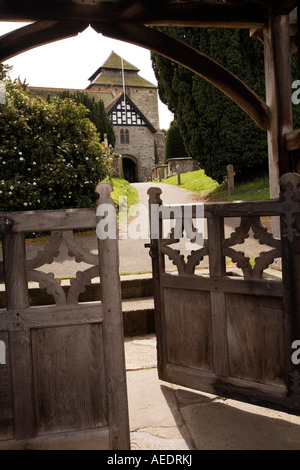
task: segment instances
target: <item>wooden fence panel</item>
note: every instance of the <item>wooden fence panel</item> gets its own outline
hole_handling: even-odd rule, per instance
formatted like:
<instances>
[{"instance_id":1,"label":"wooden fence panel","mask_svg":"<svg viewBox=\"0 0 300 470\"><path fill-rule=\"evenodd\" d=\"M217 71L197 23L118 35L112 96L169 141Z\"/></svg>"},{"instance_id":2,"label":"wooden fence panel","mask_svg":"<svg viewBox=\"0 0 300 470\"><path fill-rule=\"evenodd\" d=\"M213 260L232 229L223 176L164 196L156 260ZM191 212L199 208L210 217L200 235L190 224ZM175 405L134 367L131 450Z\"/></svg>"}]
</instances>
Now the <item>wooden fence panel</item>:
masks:
<instances>
[{"instance_id":1,"label":"wooden fence panel","mask_svg":"<svg viewBox=\"0 0 300 470\"><path fill-rule=\"evenodd\" d=\"M151 223L155 225L153 219L159 212L159 226L151 239L150 252L152 259L155 303L159 378L163 380L215 394L240 399L246 399L296 412L300 412L300 380L299 365L292 362L292 341L300 340L299 263L300 213L299 175L287 174L281 178L281 198L265 201L203 204L206 231L202 245L197 238L192 251L184 251L182 240L191 240L183 222L181 239L176 231L185 214L185 206L173 213L170 206L164 206L160 196L162 190L152 187L149 192ZM247 254L244 243L249 237L250 231L263 247L252 264ZM271 216L281 217L281 239L274 238L262 221ZM281 259L283 268L281 279L268 278L264 272L275 259ZM235 218L238 226L225 236L225 221L229 218ZM177 220L169 234L163 234L164 219ZM179 272L166 271L166 257L171 259ZM191 212L194 225L200 212L195 204ZM207 270L198 270L198 266L204 258L209 265ZM227 268L228 260L234 264L235 268ZM153 205L159 206L160 211L154 210Z\"/></svg>"},{"instance_id":2,"label":"wooden fence panel","mask_svg":"<svg viewBox=\"0 0 300 470\"><path fill-rule=\"evenodd\" d=\"M40 211L27 213L10 213L0 214L3 246L3 261L0 265L1 277L5 282L7 302L7 308L0 310L0 341L4 343L6 355L5 364L0 364L0 449L119 449L126 450L130 448L126 378L117 239L98 240L98 254L94 254L77 244L73 234L77 221L80 228L96 229L96 225L100 219L95 210L78 209L63 211ZM84 271L77 273L67 294L53 273L44 272L38 269L45 264L51 264L57 255L62 239L67 244L70 256L75 256L75 262L84 262L91 266ZM47 246L32 259L26 259L24 232L36 231L38 226L52 230L51 239ZM42 307L29 307L28 284L31 280L37 282L54 298L54 304ZM100 277L101 301L86 303L78 301L79 296L95 277ZM110 197L112 187L106 183L100 183L96 190L99 194L98 204L108 204L113 208L113 202Z\"/></svg>"}]
</instances>

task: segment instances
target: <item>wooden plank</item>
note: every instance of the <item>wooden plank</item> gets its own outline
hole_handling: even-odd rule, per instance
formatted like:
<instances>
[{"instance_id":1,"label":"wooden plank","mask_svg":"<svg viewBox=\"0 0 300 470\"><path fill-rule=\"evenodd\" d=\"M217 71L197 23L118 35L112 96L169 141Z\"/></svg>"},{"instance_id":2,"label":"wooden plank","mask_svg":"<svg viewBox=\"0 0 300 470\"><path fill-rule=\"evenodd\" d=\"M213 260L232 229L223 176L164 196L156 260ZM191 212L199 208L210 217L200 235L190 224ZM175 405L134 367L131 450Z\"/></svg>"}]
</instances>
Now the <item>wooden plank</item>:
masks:
<instances>
[{"instance_id":1,"label":"wooden plank","mask_svg":"<svg viewBox=\"0 0 300 470\"><path fill-rule=\"evenodd\" d=\"M280 177L281 197L286 200L287 208L286 214L281 219L282 243L282 268L284 316L285 350L286 364L285 368L288 380L288 374L298 367L292 363L291 357L293 351L291 346L294 340L300 339L300 278L299 274L300 270L300 253L299 230L300 226L299 203L300 194L299 189L300 178L299 174L287 174Z\"/></svg>"},{"instance_id":2,"label":"wooden plank","mask_svg":"<svg viewBox=\"0 0 300 470\"><path fill-rule=\"evenodd\" d=\"M225 276L226 274L225 257L222 252L222 243L224 239L224 219L221 217L217 217L213 218L207 219L207 237L208 241L209 261L209 272L211 278L220 278Z\"/></svg>"},{"instance_id":3,"label":"wooden plank","mask_svg":"<svg viewBox=\"0 0 300 470\"><path fill-rule=\"evenodd\" d=\"M272 215L280 216L284 211L281 200L280 202L279 198L269 200L244 201L209 203L204 203L204 218L223 217L241 217L246 215L249 216L274 216ZM184 210L185 205L183 203L173 215L172 209L173 205L162 205L159 215L160 219L171 219L180 217ZM192 216L197 217L197 204L192 204Z\"/></svg>"},{"instance_id":4,"label":"wooden plank","mask_svg":"<svg viewBox=\"0 0 300 470\"><path fill-rule=\"evenodd\" d=\"M155 325L155 329L157 340L157 364L158 376L162 378L167 360L166 345L165 336L166 338L166 327L164 319L164 312L163 289L160 276L165 270L165 264L164 255L161 253L159 240L162 236L162 222L160 219L157 236L153 238L152 237L148 246L150 249L149 255L151 256L152 272L154 305ZM147 193L149 197L149 221L151 229L151 236L153 237L152 216L152 211L151 206L154 205L162 206L161 194L162 190L156 187L152 187L148 189Z\"/></svg>"},{"instance_id":5,"label":"wooden plank","mask_svg":"<svg viewBox=\"0 0 300 470\"><path fill-rule=\"evenodd\" d=\"M167 288L211 291L221 293L236 293L253 295L258 296L283 297L283 288L281 280L272 280L274 279L267 280L263 279L257 280L245 280L241 278L209 279L209 277L199 276L196 275L192 276L185 275L177 276L166 273L161 276L161 283L162 287Z\"/></svg>"},{"instance_id":6,"label":"wooden plank","mask_svg":"<svg viewBox=\"0 0 300 470\"><path fill-rule=\"evenodd\" d=\"M285 362L283 308L281 299L260 296L256 297L237 294L226 294L226 313L228 348L229 376L241 379L250 380L254 382L278 385L286 385L285 368Z\"/></svg>"},{"instance_id":7,"label":"wooden plank","mask_svg":"<svg viewBox=\"0 0 300 470\"><path fill-rule=\"evenodd\" d=\"M6 332L0 332L0 341L3 341L5 345L5 364L0 363L0 411L1 409L0 418L0 440L13 438L13 419L12 396L11 373L11 369L9 348L8 333Z\"/></svg>"},{"instance_id":8,"label":"wooden plank","mask_svg":"<svg viewBox=\"0 0 300 470\"><path fill-rule=\"evenodd\" d=\"M183 66L205 79L218 88L243 109L257 124L262 129L266 130L269 126L269 111L268 107L261 98L252 91L248 86L226 69L216 62L201 52L173 38L148 27L140 25L124 23L120 24L92 23L93 28L98 32L115 39L128 42L150 50L170 59Z\"/></svg>"},{"instance_id":9,"label":"wooden plank","mask_svg":"<svg viewBox=\"0 0 300 470\"><path fill-rule=\"evenodd\" d=\"M183 366L205 370L213 370L213 341L211 317L210 295L208 292L186 291L178 289L164 289L164 307L166 327L166 338L167 362Z\"/></svg>"},{"instance_id":10,"label":"wooden plank","mask_svg":"<svg viewBox=\"0 0 300 470\"><path fill-rule=\"evenodd\" d=\"M297 7L297 0L277 0L270 2L270 7L269 12L270 16L271 14L276 15L274 14L281 15L285 15L290 13L293 9Z\"/></svg>"},{"instance_id":11,"label":"wooden plank","mask_svg":"<svg viewBox=\"0 0 300 470\"><path fill-rule=\"evenodd\" d=\"M103 333L105 360L105 372L107 391L108 421L108 425L110 436L110 448L114 450L126 450L130 449L129 425L125 361L121 289L119 273L119 261L118 242L117 238L113 239L101 239L98 237L99 268L101 292L104 316ZM97 186L96 191L99 195L98 205L103 204L108 204L112 207L115 207L110 195L113 189L108 183L103 182ZM97 217L97 223L101 221L101 217Z\"/></svg>"},{"instance_id":12,"label":"wooden plank","mask_svg":"<svg viewBox=\"0 0 300 470\"><path fill-rule=\"evenodd\" d=\"M0 450L77 450L109 450L109 435L107 427L103 428L81 431L77 431L41 436L28 440L13 441L13 440L0 441Z\"/></svg>"},{"instance_id":13,"label":"wooden plank","mask_svg":"<svg viewBox=\"0 0 300 470\"><path fill-rule=\"evenodd\" d=\"M36 436L36 427L33 392L33 379L32 366L30 330L25 331L18 331L10 332L9 337L11 362L13 399L14 433L14 439L26 439Z\"/></svg>"},{"instance_id":14,"label":"wooden plank","mask_svg":"<svg viewBox=\"0 0 300 470\"><path fill-rule=\"evenodd\" d=\"M38 434L45 434L75 430L81 430L106 426L107 422L105 379L104 368L104 357L102 333L102 325L98 324L88 325L78 325L53 328L37 329L32 330L32 351L37 424Z\"/></svg>"},{"instance_id":15,"label":"wooden plank","mask_svg":"<svg viewBox=\"0 0 300 470\"><path fill-rule=\"evenodd\" d=\"M293 130L292 119L291 80L289 17L288 14L287 15L271 16L267 25L264 29L265 63L266 101L270 109L270 126L268 130L269 173L270 177L270 193L272 199L279 196L279 179L280 175L290 172L292 169L291 161L285 146L284 136Z\"/></svg>"},{"instance_id":16,"label":"wooden plank","mask_svg":"<svg viewBox=\"0 0 300 470\"><path fill-rule=\"evenodd\" d=\"M5 217L13 221L13 232L26 232L37 231L35 232L58 230L66 230L90 228L95 229L96 225L95 209L69 209L67 210L45 211L37 211L9 212L11 213L0 212L0 216ZM218 216L235 217L244 216L245 212L249 215L280 215L283 211L282 204L278 198L273 200L245 201L209 203L204 203L204 216L208 218ZM168 208L173 207L168 205L163 205L164 210L160 214L161 217L168 214ZM192 205L193 217L196 215L196 204ZM181 205L182 209L185 205Z\"/></svg>"},{"instance_id":17,"label":"wooden plank","mask_svg":"<svg viewBox=\"0 0 300 470\"><path fill-rule=\"evenodd\" d=\"M41 19L47 20L80 21L91 22L97 20L104 21L108 23L120 22L161 25L185 26L228 27L248 28L258 26L264 23L266 18L261 7L257 5L218 4L198 2L195 6L192 2L185 2L179 5L166 2L160 3L159 8L151 8L134 1L130 9L125 5L120 7L120 2L111 0L106 2L99 0L82 4L77 1L44 0L42 4L36 1L32 2L26 6L21 2L2 0L1 7L1 21L33 21Z\"/></svg>"},{"instance_id":18,"label":"wooden plank","mask_svg":"<svg viewBox=\"0 0 300 470\"><path fill-rule=\"evenodd\" d=\"M78 229L89 228L95 229L96 225L96 217L94 209L64 209L62 210L28 211L6 213L1 211L0 215L5 217L13 221L13 232L29 232L33 231L37 232L57 230L71 230L74 228Z\"/></svg>"},{"instance_id":19,"label":"wooden plank","mask_svg":"<svg viewBox=\"0 0 300 470\"><path fill-rule=\"evenodd\" d=\"M284 139L285 137L285 146L287 151L291 151L296 150L300 148L300 129L295 129L297 130L294 130L285 134Z\"/></svg>"},{"instance_id":20,"label":"wooden plank","mask_svg":"<svg viewBox=\"0 0 300 470\"><path fill-rule=\"evenodd\" d=\"M217 293L211 292L211 309L212 325L213 347L213 369L216 375L223 376L228 376L228 348L226 331L227 329L226 308L225 299L225 293Z\"/></svg>"},{"instance_id":21,"label":"wooden plank","mask_svg":"<svg viewBox=\"0 0 300 470\"><path fill-rule=\"evenodd\" d=\"M0 331L19 331L34 328L34 329L51 327L97 323L103 322L103 308L101 303L97 302L90 302L64 307L49 306L41 307L32 307L28 309L8 310L0 310Z\"/></svg>"},{"instance_id":22,"label":"wooden plank","mask_svg":"<svg viewBox=\"0 0 300 470\"><path fill-rule=\"evenodd\" d=\"M199 375L199 371L184 367L171 364L167 364L166 368L165 379L166 381L190 388L203 391L208 393L217 394L217 386L219 378L215 374L208 371L202 371ZM251 395L255 390L259 393L265 394L275 399L278 398L285 398L287 390L285 386L281 386L258 383L251 381L227 377L225 382L229 385L233 385L238 387L242 387L249 390L249 396L251 399Z\"/></svg>"},{"instance_id":23,"label":"wooden plank","mask_svg":"<svg viewBox=\"0 0 300 470\"><path fill-rule=\"evenodd\" d=\"M7 309L29 308L29 303L28 290L26 276L25 263L26 257L24 235L21 233L11 233L3 235L2 247L3 251L4 269L5 277L6 299Z\"/></svg>"}]
</instances>

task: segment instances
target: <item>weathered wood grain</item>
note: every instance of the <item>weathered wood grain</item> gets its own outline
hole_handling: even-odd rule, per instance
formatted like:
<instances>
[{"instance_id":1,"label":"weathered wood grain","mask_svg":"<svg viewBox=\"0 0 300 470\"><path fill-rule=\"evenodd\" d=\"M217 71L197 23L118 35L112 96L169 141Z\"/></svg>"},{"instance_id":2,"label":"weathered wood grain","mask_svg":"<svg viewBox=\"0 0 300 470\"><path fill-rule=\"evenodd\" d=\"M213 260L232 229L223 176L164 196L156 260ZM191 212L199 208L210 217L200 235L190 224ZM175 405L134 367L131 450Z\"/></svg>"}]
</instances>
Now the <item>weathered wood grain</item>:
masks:
<instances>
[{"instance_id":1,"label":"weathered wood grain","mask_svg":"<svg viewBox=\"0 0 300 470\"><path fill-rule=\"evenodd\" d=\"M68 305L61 307L54 306L36 307L32 307L27 309L9 310L0 310L0 331L17 331L50 327L67 326L84 324L100 323L104 321L102 304L98 302L89 302L76 305Z\"/></svg>"},{"instance_id":2,"label":"weathered wood grain","mask_svg":"<svg viewBox=\"0 0 300 470\"><path fill-rule=\"evenodd\" d=\"M28 439L36 436L36 424L34 404L33 381L33 376L31 350L31 343L30 330L25 331L16 331L10 332L9 337L11 362L12 384L13 405L14 423L14 439Z\"/></svg>"},{"instance_id":3,"label":"weathered wood grain","mask_svg":"<svg viewBox=\"0 0 300 470\"><path fill-rule=\"evenodd\" d=\"M11 370L11 365L9 347L9 336L7 332L0 332L0 341L3 341L5 345L5 353L6 358L5 360L6 364L0 364L0 441L6 439L11 439L13 436L13 412L12 397Z\"/></svg>"},{"instance_id":4,"label":"weathered wood grain","mask_svg":"<svg viewBox=\"0 0 300 470\"><path fill-rule=\"evenodd\" d=\"M109 450L109 436L108 429L105 427L103 428L81 431L77 431L39 436L33 439L27 440L10 440L0 441L0 450L72 450L76 451L81 450Z\"/></svg>"},{"instance_id":5,"label":"weathered wood grain","mask_svg":"<svg viewBox=\"0 0 300 470\"><path fill-rule=\"evenodd\" d=\"M213 350L210 296L209 292L204 292L190 291L187 297L185 291L178 289L164 289L164 307L166 326L166 336L167 362L183 366L207 370L213 370Z\"/></svg>"},{"instance_id":6,"label":"weathered wood grain","mask_svg":"<svg viewBox=\"0 0 300 470\"><path fill-rule=\"evenodd\" d=\"M184 289L188 291L193 290L197 290L212 291L218 293L224 293L229 292L233 293L246 294L257 296L283 297L283 290L282 281L273 279L251 280L245 280L242 278L234 277L219 279L212 279L209 277L194 275L177 276L167 273L163 273L161 276L161 284L163 288L175 288Z\"/></svg>"},{"instance_id":7,"label":"weathered wood grain","mask_svg":"<svg viewBox=\"0 0 300 470\"><path fill-rule=\"evenodd\" d=\"M207 242L209 265L209 274L187 274L186 270L179 269L177 273L166 273L164 264L160 262L160 245L171 247L175 240L163 241L160 232L158 241L152 240L151 250L157 287L154 293L158 307L156 312L159 374L161 379L184 386L240 399L247 399L283 407L289 410L299 410L298 394L294 397L297 386L298 369L291 362L291 341L299 337L300 328L299 305L299 253L300 213L299 175L289 173L280 178L281 189L280 198L269 201L224 203L226 204L205 204L204 216L207 220ZM249 235L250 227L259 243L269 245L271 249L268 256L256 258L255 270L263 272L274 257L283 259L283 279L269 279L261 276L245 278L230 276L226 273L224 256L228 248L237 253L234 248L243 243ZM281 216L281 237L275 238L261 226L259 217L267 214ZM224 218L238 215L242 218L240 227L226 240L224 234ZM164 206L160 198L159 204L168 209L161 212L160 223L165 219L172 218L172 206ZM154 205L158 190L150 190L150 199ZM182 254L179 250L176 255L179 261ZM182 205L177 218L184 209ZM195 205L193 215L197 215ZM291 371L295 379L291 379Z\"/></svg>"},{"instance_id":8,"label":"weathered wood grain","mask_svg":"<svg viewBox=\"0 0 300 470\"><path fill-rule=\"evenodd\" d=\"M226 310L228 350L229 376L261 383L280 385L284 385L285 381L284 370L285 357L284 350L283 311L282 301L279 299L261 296L257 297L234 294L226 294Z\"/></svg>"},{"instance_id":9,"label":"weathered wood grain","mask_svg":"<svg viewBox=\"0 0 300 470\"><path fill-rule=\"evenodd\" d=\"M29 303L27 281L26 277L25 262L26 261L24 234L22 233L11 233L3 236L3 251L4 269L6 292L7 309L29 308Z\"/></svg>"},{"instance_id":10,"label":"weathered wood grain","mask_svg":"<svg viewBox=\"0 0 300 470\"><path fill-rule=\"evenodd\" d=\"M108 412L108 425L110 437L110 448L117 450L130 450L129 424L127 398L126 373L123 328L122 301L121 296L121 286L119 274L119 262L118 239L102 239L98 238L99 258L99 271L101 282L101 297L103 304L103 311L105 320L103 324L103 338L105 354L105 368L106 388ZM115 207L110 195L113 189L108 183L100 183L95 190L99 193L99 199L98 204L108 204ZM97 217L97 224L101 219L101 217Z\"/></svg>"},{"instance_id":11,"label":"weathered wood grain","mask_svg":"<svg viewBox=\"0 0 300 470\"><path fill-rule=\"evenodd\" d=\"M264 24L266 18L263 10L257 3L254 9L252 5L224 4L184 2L182 5L175 2L163 2L159 3L160 8L147 8L146 4L136 4L128 8L116 1L96 1L92 3L64 2L44 0L43 6L36 2L26 8L22 3L13 1L3 1L2 19L6 21L30 21L41 20L84 21L88 22L99 21L104 21L108 23L122 22L159 25L221 27L231 27L246 28L255 27Z\"/></svg>"},{"instance_id":12,"label":"weathered wood grain","mask_svg":"<svg viewBox=\"0 0 300 470\"><path fill-rule=\"evenodd\" d=\"M203 371L199 375L199 371L195 369L179 366L172 364L166 364L165 380L179 385L209 393L216 394L216 387L217 379L214 373L207 371ZM256 390L257 392L269 397L276 402L276 398L285 398L288 389L284 386L263 384L252 381L227 377L226 382L229 386L232 385L243 388L249 391L249 394Z\"/></svg>"},{"instance_id":13,"label":"weathered wood grain","mask_svg":"<svg viewBox=\"0 0 300 470\"><path fill-rule=\"evenodd\" d=\"M3 247L4 257L3 266L7 295L7 310L0 310L0 341L6 342L8 364L1 365L0 376L1 405L0 428L0 449L34 448L39 449L130 449L122 312L117 240L107 240L99 243L101 253L96 256L77 247L70 231L76 228L96 228L96 210L79 210L41 211L22 213L10 213L9 218L12 222L12 232L3 236ZM57 251L61 238L62 230L70 253L76 260L100 264L101 302L77 303L76 284L81 290L94 274L99 276L99 266L94 266L78 277L72 285L67 298L54 282L52 290L58 300L57 304L43 307L29 307L27 281L37 280L44 286L43 272L33 271L42 264L51 262ZM24 232L51 230L53 237L48 249L41 252L32 260L26 263ZM109 184L102 183L100 193L100 203L107 203L105 195L113 190Z\"/></svg>"},{"instance_id":14,"label":"weathered wood grain","mask_svg":"<svg viewBox=\"0 0 300 470\"><path fill-rule=\"evenodd\" d=\"M223 333L226 331L227 327L226 305L225 300L225 294L221 293L217 293L213 292L215 293L211 293L211 316L212 326L213 348L213 369L216 375L228 377L228 346L227 335Z\"/></svg>"},{"instance_id":15,"label":"weathered wood grain","mask_svg":"<svg viewBox=\"0 0 300 470\"><path fill-rule=\"evenodd\" d=\"M270 17L267 25L264 29L263 35L264 39L265 72L266 94L266 102L270 109L270 126L268 130L269 173L270 179L270 192L271 198L278 197L279 193L279 177L288 172L292 171L292 163L285 145L285 135L293 130L292 117L291 84L290 42L289 29L289 19L288 15L275 15Z\"/></svg>"},{"instance_id":16,"label":"weathered wood grain","mask_svg":"<svg viewBox=\"0 0 300 470\"><path fill-rule=\"evenodd\" d=\"M96 216L94 208L90 209L73 209L51 210L16 212L8 212L10 213L1 212L0 215L5 217L13 221L13 232L37 232L61 230L66 230L92 228L96 228Z\"/></svg>"},{"instance_id":17,"label":"weathered wood grain","mask_svg":"<svg viewBox=\"0 0 300 470\"><path fill-rule=\"evenodd\" d=\"M31 331L35 398L38 434L42 434L94 428L106 426L107 422L106 411L106 398L104 368L104 356L102 336L102 327L99 323L92 325L79 325L39 329L35 329Z\"/></svg>"}]
</instances>

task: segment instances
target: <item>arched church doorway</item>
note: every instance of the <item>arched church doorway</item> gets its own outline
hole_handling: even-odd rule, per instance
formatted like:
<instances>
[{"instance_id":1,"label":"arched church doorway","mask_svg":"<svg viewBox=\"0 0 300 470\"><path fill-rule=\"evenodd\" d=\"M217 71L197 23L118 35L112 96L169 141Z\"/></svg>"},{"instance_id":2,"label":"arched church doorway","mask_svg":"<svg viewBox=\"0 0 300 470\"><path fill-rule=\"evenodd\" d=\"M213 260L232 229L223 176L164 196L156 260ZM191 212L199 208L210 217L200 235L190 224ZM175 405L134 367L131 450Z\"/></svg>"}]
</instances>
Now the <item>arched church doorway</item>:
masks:
<instances>
[{"instance_id":1,"label":"arched church doorway","mask_svg":"<svg viewBox=\"0 0 300 470\"><path fill-rule=\"evenodd\" d=\"M137 172L137 166L135 162L135 161L130 158L126 157L122 157L123 167L123 171L124 179L131 183L136 182L138 181Z\"/></svg>"}]
</instances>

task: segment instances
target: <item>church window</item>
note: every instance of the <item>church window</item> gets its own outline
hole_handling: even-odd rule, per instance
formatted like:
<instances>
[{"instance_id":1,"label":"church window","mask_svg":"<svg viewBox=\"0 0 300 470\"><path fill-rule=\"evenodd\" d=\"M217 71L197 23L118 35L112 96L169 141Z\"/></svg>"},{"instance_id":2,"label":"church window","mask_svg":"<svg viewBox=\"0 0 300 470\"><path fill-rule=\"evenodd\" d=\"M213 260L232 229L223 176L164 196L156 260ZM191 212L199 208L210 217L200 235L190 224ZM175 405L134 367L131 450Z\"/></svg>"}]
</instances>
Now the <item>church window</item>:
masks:
<instances>
[{"instance_id":1,"label":"church window","mask_svg":"<svg viewBox=\"0 0 300 470\"><path fill-rule=\"evenodd\" d=\"M127 128L125 131L122 129L120 131L120 143L123 144L129 144L130 139L129 138L129 132Z\"/></svg>"}]
</instances>

